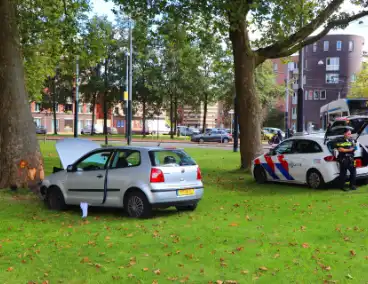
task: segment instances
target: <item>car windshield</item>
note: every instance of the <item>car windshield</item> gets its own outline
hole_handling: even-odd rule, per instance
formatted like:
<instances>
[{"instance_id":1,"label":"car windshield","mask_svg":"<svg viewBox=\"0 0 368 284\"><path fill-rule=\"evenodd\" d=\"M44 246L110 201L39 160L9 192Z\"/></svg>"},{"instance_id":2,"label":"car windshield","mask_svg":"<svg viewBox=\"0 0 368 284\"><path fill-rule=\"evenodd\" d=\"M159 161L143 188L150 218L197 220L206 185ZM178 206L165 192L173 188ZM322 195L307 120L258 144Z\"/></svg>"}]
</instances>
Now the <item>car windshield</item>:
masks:
<instances>
[{"instance_id":1,"label":"car windshield","mask_svg":"<svg viewBox=\"0 0 368 284\"><path fill-rule=\"evenodd\" d=\"M195 162L188 154L181 150L156 150L154 151L150 151L149 154L151 161L152 166L193 166L197 164Z\"/></svg>"}]
</instances>

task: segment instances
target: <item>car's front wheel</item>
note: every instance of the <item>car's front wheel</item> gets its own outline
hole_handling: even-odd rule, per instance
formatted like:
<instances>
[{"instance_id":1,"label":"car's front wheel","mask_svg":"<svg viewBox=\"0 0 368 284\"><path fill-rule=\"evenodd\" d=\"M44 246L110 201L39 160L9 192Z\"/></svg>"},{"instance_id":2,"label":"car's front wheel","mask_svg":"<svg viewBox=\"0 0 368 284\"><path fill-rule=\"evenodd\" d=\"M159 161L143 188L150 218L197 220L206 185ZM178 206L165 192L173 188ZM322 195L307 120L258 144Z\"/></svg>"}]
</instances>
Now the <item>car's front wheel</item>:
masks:
<instances>
[{"instance_id":1,"label":"car's front wheel","mask_svg":"<svg viewBox=\"0 0 368 284\"><path fill-rule=\"evenodd\" d=\"M53 186L48 189L47 188L46 198L45 200L48 208L51 210L58 211L62 211L67 209L67 204L66 206L65 200L63 194L59 188Z\"/></svg>"},{"instance_id":2,"label":"car's front wheel","mask_svg":"<svg viewBox=\"0 0 368 284\"><path fill-rule=\"evenodd\" d=\"M258 184L263 184L267 182L267 176L265 170L259 165L254 168L254 172L253 172L255 180Z\"/></svg>"},{"instance_id":3,"label":"car's front wheel","mask_svg":"<svg viewBox=\"0 0 368 284\"><path fill-rule=\"evenodd\" d=\"M324 187L325 185L325 183L323 178L319 171L312 169L307 172L307 183L310 188L315 189L320 189Z\"/></svg>"},{"instance_id":4,"label":"car's front wheel","mask_svg":"<svg viewBox=\"0 0 368 284\"><path fill-rule=\"evenodd\" d=\"M138 191L134 191L130 193L126 199L124 206L127 213L128 213L129 217L138 218L150 218L152 215L152 206L149 202L146 196L143 192Z\"/></svg>"},{"instance_id":5,"label":"car's front wheel","mask_svg":"<svg viewBox=\"0 0 368 284\"><path fill-rule=\"evenodd\" d=\"M224 138L223 141L223 143L229 143L229 139L228 138Z\"/></svg>"},{"instance_id":6,"label":"car's front wheel","mask_svg":"<svg viewBox=\"0 0 368 284\"><path fill-rule=\"evenodd\" d=\"M195 211L195 208L196 210L198 204L196 203L194 204L183 206L176 206L176 209L179 211Z\"/></svg>"}]
</instances>

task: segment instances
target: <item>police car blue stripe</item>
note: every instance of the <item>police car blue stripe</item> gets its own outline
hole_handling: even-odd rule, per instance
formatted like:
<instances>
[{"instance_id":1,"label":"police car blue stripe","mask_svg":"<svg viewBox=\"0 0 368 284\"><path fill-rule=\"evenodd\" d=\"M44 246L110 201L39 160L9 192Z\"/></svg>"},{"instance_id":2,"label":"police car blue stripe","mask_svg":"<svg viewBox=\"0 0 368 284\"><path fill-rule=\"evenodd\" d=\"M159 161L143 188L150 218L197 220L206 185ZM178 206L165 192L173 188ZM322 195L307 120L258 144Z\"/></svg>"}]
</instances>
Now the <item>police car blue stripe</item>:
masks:
<instances>
[{"instance_id":1,"label":"police car blue stripe","mask_svg":"<svg viewBox=\"0 0 368 284\"><path fill-rule=\"evenodd\" d=\"M279 163L275 163L276 166L283 175L287 180L294 180L294 179L284 167Z\"/></svg>"},{"instance_id":2,"label":"police car blue stripe","mask_svg":"<svg viewBox=\"0 0 368 284\"><path fill-rule=\"evenodd\" d=\"M275 171L272 171L271 167L266 163L262 163L263 168L264 168L273 179L279 180L279 177L273 172Z\"/></svg>"}]
</instances>

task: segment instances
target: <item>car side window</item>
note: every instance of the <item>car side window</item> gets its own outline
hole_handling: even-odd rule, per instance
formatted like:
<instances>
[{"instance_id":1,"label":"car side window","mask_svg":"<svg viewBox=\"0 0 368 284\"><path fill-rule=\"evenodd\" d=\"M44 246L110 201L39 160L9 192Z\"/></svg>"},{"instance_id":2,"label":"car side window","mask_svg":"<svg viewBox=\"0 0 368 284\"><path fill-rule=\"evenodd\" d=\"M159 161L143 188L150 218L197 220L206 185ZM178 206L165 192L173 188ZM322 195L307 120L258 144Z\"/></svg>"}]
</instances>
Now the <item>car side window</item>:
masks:
<instances>
[{"instance_id":1,"label":"car side window","mask_svg":"<svg viewBox=\"0 0 368 284\"><path fill-rule=\"evenodd\" d=\"M286 141L285 141L280 144L275 148L275 152L278 154L291 154L293 150L293 140L288 140Z\"/></svg>"},{"instance_id":2,"label":"car side window","mask_svg":"<svg viewBox=\"0 0 368 284\"><path fill-rule=\"evenodd\" d=\"M103 151L101 152L95 153L87 157L76 165L77 170L80 171L86 171L101 170L106 169L106 167L110 158L112 152L110 151Z\"/></svg>"},{"instance_id":3,"label":"car side window","mask_svg":"<svg viewBox=\"0 0 368 284\"><path fill-rule=\"evenodd\" d=\"M299 154L301 153L305 154L316 153L322 152L322 149L319 144L314 141L308 140L298 140L300 141L296 141L295 150L295 152Z\"/></svg>"},{"instance_id":4,"label":"car side window","mask_svg":"<svg viewBox=\"0 0 368 284\"><path fill-rule=\"evenodd\" d=\"M111 164L111 169L126 168L139 166L141 162L141 156L139 151L133 150L118 150L114 156L113 160Z\"/></svg>"}]
</instances>

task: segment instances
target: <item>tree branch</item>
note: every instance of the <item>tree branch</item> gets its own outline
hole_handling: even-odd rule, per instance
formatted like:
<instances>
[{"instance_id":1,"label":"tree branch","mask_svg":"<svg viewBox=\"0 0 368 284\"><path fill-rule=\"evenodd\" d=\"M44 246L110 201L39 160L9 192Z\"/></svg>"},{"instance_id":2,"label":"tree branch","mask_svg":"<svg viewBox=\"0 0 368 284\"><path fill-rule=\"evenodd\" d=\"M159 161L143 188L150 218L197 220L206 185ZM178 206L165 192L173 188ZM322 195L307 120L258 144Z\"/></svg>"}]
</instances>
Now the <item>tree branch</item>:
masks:
<instances>
[{"instance_id":1,"label":"tree branch","mask_svg":"<svg viewBox=\"0 0 368 284\"><path fill-rule=\"evenodd\" d=\"M287 49L291 48L294 45L299 43L302 41L315 31L319 27L328 20L331 15L340 7L344 0L333 0L317 17L308 24L301 28L301 29L284 40L275 43L267 47L258 50L259 56L267 58L274 58L273 56L276 54L285 53Z\"/></svg>"},{"instance_id":2,"label":"tree branch","mask_svg":"<svg viewBox=\"0 0 368 284\"><path fill-rule=\"evenodd\" d=\"M283 50L278 53L268 54L267 58L271 59L274 58L279 58L288 56L296 52L302 48L303 47L312 44L320 39L326 35L327 35L330 30L338 26L345 25L351 22L368 15L368 11L362 11L362 12L346 18L333 21L329 22L326 26L321 32L314 36L309 37L306 39L298 43L288 47L287 49Z\"/></svg>"}]
</instances>

